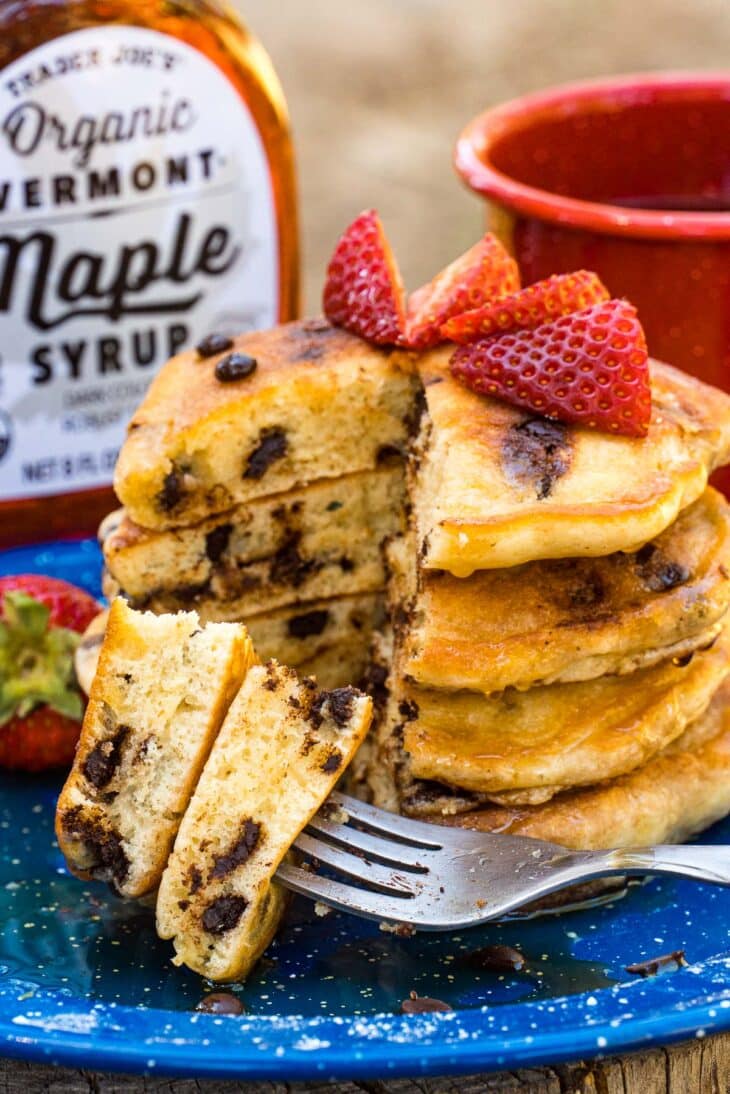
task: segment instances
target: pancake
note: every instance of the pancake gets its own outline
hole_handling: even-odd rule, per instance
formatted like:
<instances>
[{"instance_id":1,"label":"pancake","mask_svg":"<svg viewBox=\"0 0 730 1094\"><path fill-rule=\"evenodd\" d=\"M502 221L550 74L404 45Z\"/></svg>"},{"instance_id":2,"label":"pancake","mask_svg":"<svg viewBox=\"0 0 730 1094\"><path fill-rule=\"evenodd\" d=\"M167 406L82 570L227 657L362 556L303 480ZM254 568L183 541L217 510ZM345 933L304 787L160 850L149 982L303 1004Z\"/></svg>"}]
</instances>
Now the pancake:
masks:
<instances>
[{"instance_id":1,"label":"pancake","mask_svg":"<svg viewBox=\"0 0 730 1094\"><path fill-rule=\"evenodd\" d=\"M59 845L72 871L83 877L109 881L122 896L140 898L157 889L181 819L225 715L255 656L246 628L233 624L211 624L201 629L195 612L161 617L133 611L119 598L112 605L74 763L59 799L56 822Z\"/></svg>"},{"instance_id":2,"label":"pancake","mask_svg":"<svg viewBox=\"0 0 730 1094\"><path fill-rule=\"evenodd\" d=\"M541 683L581 681L604 675L629 673L673 657L682 657L713 642L730 603L730 505L710 487L665 532L635 553L617 552L604 558L538 561L502 570L480 571L462 580L443 571L420 570L412 543L396 542L388 552L395 576L390 599L408 606L402 641L401 670L421 686L496 692L510 686L522 689Z\"/></svg>"},{"instance_id":3,"label":"pancake","mask_svg":"<svg viewBox=\"0 0 730 1094\"><path fill-rule=\"evenodd\" d=\"M403 530L404 474L401 464L323 481L283 494L257 499L199 524L167 531L151 531L134 524L122 509L106 519L100 530L106 567L133 605L159 611L184 610L196 595L238 602L237 612L243 616L270 609L289 602L380 589L387 580L381 551L386 540Z\"/></svg>"},{"instance_id":4,"label":"pancake","mask_svg":"<svg viewBox=\"0 0 730 1094\"><path fill-rule=\"evenodd\" d=\"M334 645L360 641L366 653L375 626L380 622L382 615L382 594L369 593L309 602L247 617L245 621L255 647L262 661L275 657L283 663L298 667L317 655L321 651ZM196 605L202 620L226 620L229 614L225 602L206 601Z\"/></svg>"},{"instance_id":5,"label":"pancake","mask_svg":"<svg viewBox=\"0 0 730 1094\"><path fill-rule=\"evenodd\" d=\"M647 846L688 840L730 812L730 684L726 681L716 693L708 709L682 736L642 767L605 785L569 791L538 807L509 807L491 806L461 816L443 817L441 823L487 832L500 832L546 840L574 849L591 849Z\"/></svg>"},{"instance_id":6,"label":"pancake","mask_svg":"<svg viewBox=\"0 0 730 1094\"><path fill-rule=\"evenodd\" d=\"M320 692L310 679L300 680L292 670L271 662L251 669L228 714L179 829L174 849L161 881L157 904L157 926L160 937L173 939L177 964L184 964L212 980L228 980L244 977L274 934L285 896L272 877L297 836L323 803L368 730L372 712L371 700L352 688Z\"/></svg>"},{"instance_id":7,"label":"pancake","mask_svg":"<svg viewBox=\"0 0 730 1094\"><path fill-rule=\"evenodd\" d=\"M298 669L303 674L315 675L324 686L334 687L360 680L367 668L370 644L374 630L382 622L383 596L377 593L341 597L293 606L249 617L245 621L248 632L261 660L277 659ZM79 643L75 660L76 670L81 685L87 693L95 674L108 613L102 612L92 622ZM235 614L227 612L225 603L205 602L197 605L200 622L222 621L237 622Z\"/></svg>"},{"instance_id":8,"label":"pancake","mask_svg":"<svg viewBox=\"0 0 730 1094\"><path fill-rule=\"evenodd\" d=\"M202 359L192 350L171 358L158 374L130 423L115 471L115 489L131 520L144 527L157 529L188 525L252 499L289 490L312 481L375 468L379 460L395 451L403 451L418 419L418 383L409 354L377 348L319 319L299 321L236 337L231 350L254 358L258 366L246 379L224 383L215 377L216 366L228 352Z\"/></svg>"},{"instance_id":9,"label":"pancake","mask_svg":"<svg viewBox=\"0 0 730 1094\"><path fill-rule=\"evenodd\" d=\"M314 676L320 685L326 688L335 688L363 680L368 674L370 662L368 647L358 631L354 638L341 640L318 648L296 666L301 675ZM82 690L88 695L97 669L100 648L103 641L108 611L104 611L91 622L77 648L74 662L77 679Z\"/></svg>"},{"instance_id":10,"label":"pancake","mask_svg":"<svg viewBox=\"0 0 730 1094\"><path fill-rule=\"evenodd\" d=\"M477 570L510 567L538 559L606 556L617 551L632 551L659 535L689 505L703 493L710 472L730 459L730 397L667 365L651 362L653 410L648 436L643 440L614 436L533 417L507 405L472 392L447 374L448 348L434 352L422 363L428 413L419 446L421 458L413 489L423 567L446 570L461 578Z\"/></svg>"},{"instance_id":11,"label":"pancake","mask_svg":"<svg viewBox=\"0 0 730 1094\"><path fill-rule=\"evenodd\" d=\"M602 677L590 681L533 688L523 692L510 689L490 697L469 691L447 692L404 686L399 696L401 709L407 712L402 738L414 776L485 794L508 791L538 791L541 798L562 788L583 785L624 774L643 764L682 733L691 722L699 718L730 669L730 635L724 631L712 648L678 663L671 661L625 676Z\"/></svg>"}]
</instances>

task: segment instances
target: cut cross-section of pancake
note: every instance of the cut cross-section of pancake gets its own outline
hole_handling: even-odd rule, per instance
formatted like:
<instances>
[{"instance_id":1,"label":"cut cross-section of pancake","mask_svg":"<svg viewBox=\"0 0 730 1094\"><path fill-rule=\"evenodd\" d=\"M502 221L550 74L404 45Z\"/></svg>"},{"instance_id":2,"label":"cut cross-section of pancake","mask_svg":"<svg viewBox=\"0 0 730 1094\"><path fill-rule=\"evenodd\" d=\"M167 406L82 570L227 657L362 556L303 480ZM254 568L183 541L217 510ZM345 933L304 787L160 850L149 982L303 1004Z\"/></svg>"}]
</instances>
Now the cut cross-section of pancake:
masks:
<instances>
[{"instance_id":1,"label":"cut cross-section of pancake","mask_svg":"<svg viewBox=\"0 0 730 1094\"><path fill-rule=\"evenodd\" d=\"M418 564L413 539L394 542L390 554L395 575L390 598L407 607L400 658L403 672L424 687L480 690L487 694L512 686L522 689L541 683L579 681L603 675L628 673L673 657L681 657L707 645L717 636L730 601L730 507L721 494L709 488L663 534L634 553L617 552L606 557L539 561L508 569L480 571L463 580L442 571L423 570Z\"/></svg>"},{"instance_id":2,"label":"cut cross-section of pancake","mask_svg":"<svg viewBox=\"0 0 730 1094\"><path fill-rule=\"evenodd\" d=\"M320 683L329 687L358 681L363 675L367 666L372 635L383 619L383 593L369 593L298 604L248 617L244 621L260 659L265 660L275 657L308 675L316 675ZM101 612L84 634L77 650L75 661L77 675L82 688L88 694L95 674L108 612ZM226 602L204 601L196 603L198 618L203 622L216 621L237 621L237 614ZM108 586L110 596L117 592Z\"/></svg>"},{"instance_id":3,"label":"cut cross-section of pancake","mask_svg":"<svg viewBox=\"0 0 730 1094\"><path fill-rule=\"evenodd\" d=\"M596 849L610 847L637 847L685 841L730 812L730 685L726 682L718 690L706 712L675 741L645 765L628 774L602 785L568 791L537 807L486 806L460 816L442 817L440 822L487 832L503 832L545 840L576 849Z\"/></svg>"},{"instance_id":4,"label":"cut cross-section of pancake","mask_svg":"<svg viewBox=\"0 0 730 1094\"><path fill-rule=\"evenodd\" d=\"M402 459L394 465L318 482L285 494L257 499L190 527L154 532L135 525L122 510L108 517L100 530L107 569L133 605L158 611L183 610L201 596L236 602L241 616L272 609L295 600L310 600L383 588L386 578L381 549L388 539L402 531L404 504L404 472Z\"/></svg>"},{"instance_id":5,"label":"cut cross-section of pancake","mask_svg":"<svg viewBox=\"0 0 730 1094\"><path fill-rule=\"evenodd\" d=\"M312 481L375 468L382 459L403 451L418 422L420 386L409 354L376 348L322 320L305 320L237 337L229 351L245 355L257 363L245 379L224 383L215 374L223 355L201 359L193 350L171 359L156 377L132 421L116 467L114 489L134 522L147 528L166 528L190 524L250 499L287 491Z\"/></svg>"},{"instance_id":6,"label":"cut cross-section of pancake","mask_svg":"<svg viewBox=\"0 0 730 1094\"><path fill-rule=\"evenodd\" d=\"M59 799L56 821L58 840L70 868L81 876L110 882L122 896L142 897L156 890L182 817L221 723L255 656L245 627L238 624L211 624L202 628L195 613L161 616L133 611L121 598L112 604L74 765Z\"/></svg>"},{"instance_id":7,"label":"cut cross-section of pancake","mask_svg":"<svg viewBox=\"0 0 730 1094\"><path fill-rule=\"evenodd\" d=\"M173 939L178 961L212 980L243 978L273 936L283 904L283 893L273 875L295 839L325 799L366 734L372 716L372 700L351 688L320 692L312 679L300 680L293 671L270 661L267 666L252 668L226 718L181 825L171 857L160 886L157 905L157 924L160 937Z\"/></svg>"},{"instance_id":8,"label":"cut cross-section of pancake","mask_svg":"<svg viewBox=\"0 0 730 1094\"><path fill-rule=\"evenodd\" d=\"M414 776L481 793L512 792L513 800L542 801L558 790L618 776L640 766L682 733L685 727L700 716L730 669L730 636L724 631L711 648L676 663L672 660L627 676L602 677L589 681L532 688L522 692L511 689L490 697L474 692L418 689L404 685L399 705L404 712L403 741Z\"/></svg>"},{"instance_id":9,"label":"cut cross-section of pancake","mask_svg":"<svg viewBox=\"0 0 730 1094\"><path fill-rule=\"evenodd\" d=\"M422 368L427 403L414 496L424 568L444 569L461 578L477 570L513 566L537 559L604 556L617 551L633 551L658 535L705 490L709 473L730 459L730 396L666 365L651 362L653 411L648 435L644 440L609 435L534 417L498 401L473 393L450 376L447 370L448 351L439 350L424 360Z\"/></svg>"}]
</instances>

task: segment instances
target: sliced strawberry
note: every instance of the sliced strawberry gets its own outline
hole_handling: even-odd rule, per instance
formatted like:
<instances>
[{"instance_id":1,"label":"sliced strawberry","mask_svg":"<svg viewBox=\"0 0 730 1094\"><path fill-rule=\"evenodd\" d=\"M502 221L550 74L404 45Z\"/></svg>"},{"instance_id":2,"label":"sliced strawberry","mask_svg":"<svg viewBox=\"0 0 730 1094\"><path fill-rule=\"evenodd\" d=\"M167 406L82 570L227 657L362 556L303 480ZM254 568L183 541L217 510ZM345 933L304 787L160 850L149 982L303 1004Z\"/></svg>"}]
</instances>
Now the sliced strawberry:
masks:
<instances>
[{"instance_id":1,"label":"sliced strawberry","mask_svg":"<svg viewBox=\"0 0 730 1094\"><path fill-rule=\"evenodd\" d=\"M360 214L349 226L338 241L328 267L323 295L323 310L330 322L346 329L373 343L398 345L402 342L405 325L405 309L402 279L379 217L373 209Z\"/></svg>"},{"instance_id":2,"label":"sliced strawberry","mask_svg":"<svg viewBox=\"0 0 730 1094\"><path fill-rule=\"evenodd\" d=\"M432 347L446 339L440 330L447 320L466 311L479 308L518 290L520 285L519 272L515 261L492 233L487 233L478 243L444 269L430 282L411 294L408 304L405 342L411 348L421 350Z\"/></svg>"},{"instance_id":3,"label":"sliced strawberry","mask_svg":"<svg viewBox=\"0 0 730 1094\"><path fill-rule=\"evenodd\" d=\"M597 275L591 271L580 270L569 274L558 274L537 282L513 294L480 307L454 316L441 327L444 338L460 343L516 329L533 329L550 320L608 300L610 294Z\"/></svg>"},{"instance_id":4,"label":"sliced strawberry","mask_svg":"<svg viewBox=\"0 0 730 1094\"><path fill-rule=\"evenodd\" d=\"M646 341L634 307L625 301L613 299L544 324L533 330L522 330L480 340L458 347L451 360L451 373L474 391L503 400L540 415L612 433L638 437L646 436L651 415L651 398Z\"/></svg>"}]
</instances>

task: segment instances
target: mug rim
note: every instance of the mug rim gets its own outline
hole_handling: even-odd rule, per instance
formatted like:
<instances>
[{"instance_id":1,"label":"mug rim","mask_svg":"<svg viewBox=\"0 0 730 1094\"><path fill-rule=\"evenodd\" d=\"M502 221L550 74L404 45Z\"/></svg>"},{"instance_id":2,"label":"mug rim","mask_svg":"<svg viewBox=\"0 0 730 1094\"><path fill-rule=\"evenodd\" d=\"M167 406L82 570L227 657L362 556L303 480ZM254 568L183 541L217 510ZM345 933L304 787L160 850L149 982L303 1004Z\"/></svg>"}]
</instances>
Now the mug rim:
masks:
<instances>
[{"instance_id":1,"label":"mug rim","mask_svg":"<svg viewBox=\"0 0 730 1094\"><path fill-rule=\"evenodd\" d=\"M506 134L521 129L541 116L546 119L568 115L590 103L601 107L651 102L689 92L696 98L730 102L730 70L678 70L659 73L640 73L565 83L516 98L482 112L469 122L458 137L454 152L454 165L459 175L472 190L522 214L568 228L583 229L604 234L678 241L690 239L730 239L730 212L646 210L568 197L520 182L496 168L490 161L490 153L496 142Z\"/></svg>"}]
</instances>

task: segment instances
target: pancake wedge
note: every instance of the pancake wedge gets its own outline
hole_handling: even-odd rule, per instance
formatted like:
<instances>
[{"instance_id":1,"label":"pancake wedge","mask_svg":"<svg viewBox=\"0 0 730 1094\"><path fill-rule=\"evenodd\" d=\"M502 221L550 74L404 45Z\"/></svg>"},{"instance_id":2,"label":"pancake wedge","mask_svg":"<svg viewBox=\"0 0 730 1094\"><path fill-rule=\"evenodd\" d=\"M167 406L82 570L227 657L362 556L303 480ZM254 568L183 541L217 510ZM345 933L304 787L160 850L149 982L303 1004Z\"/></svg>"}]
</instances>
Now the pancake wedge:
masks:
<instances>
[{"instance_id":1,"label":"pancake wedge","mask_svg":"<svg viewBox=\"0 0 730 1094\"><path fill-rule=\"evenodd\" d=\"M283 907L284 893L272 878L295 839L326 798L369 729L372 712L372 700L351 688L320 692L312 679L299 680L293 671L270 661L266 666L251 669L228 714L184 818L160 886L157 904L157 926L160 937L173 939L178 962L215 981L244 977L270 940Z\"/></svg>"},{"instance_id":2,"label":"pancake wedge","mask_svg":"<svg viewBox=\"0 0 730 1094\"><path fill-rule=\"evenodd\" d=\"M116 467L115 490L133 522L151 530L188 525L252 499L289 490L312 481L375 468L384 455L403 449L417 424L417 394L419 386L409 354L378 349L322 320L304 320L237 337L233 350L255 358L258 366L248 378L228 384L215 378L215 365L222 355L201 360L193 350L171 359L156 377L132 421Z\"/></svg>"},{"instance_id":3,"label":"pancake wedge","mask_svg":"<svg viewBox=\"0 0 730 1094\"><path fill-rule=\"evenodd\" d=\"M449 692L405 687L402 701L407 712L402 738L414 776L482 793L533 790L557 790L612 778L639 767L678 736L704 712L712 696L730 670L730 636L723 632L711 649L694 654L689 663L666 662L624 677L602 677L589 681L540 687L521 692L511 689L490 697L469 691Z\"/></svg>"},{"instance_id":4,"label":"pancake wedge","mask_svg":"<svg viewBox=\"0 0 730 1094\"><path fill-rule=\"evenodd\" d=\"M509 808L490 806L456 817L443 817L441 823L488 832L503 832L551 841L570 848L587 850L611 847L636 847L679 842L689 839L730 812L730 685L726 681L716 693L707 711L674 742L645 765L605 785L569 791L538 807Z\"/></svg>"},{"instance_id":5,"label":"pancake wedge","mask_svg":"<svg viewBox=\"0 0 730 1094\"><path fill-rule=\"evenodd\" d=\"M450 376L447 370L448 348L427 356L422 365L428 414L424 421L420 465L413 494L425 568L446 570L463 578L477 570L510 567L537 559L605 556L617 551L633 551L661 533L704 491L710 472L730 459L730 397L667 365L651 362L653 409L649 435L643 440L614 436L533 417L507 405L473 393Z\"/></svg>"},{"instance_id":6,"label":"pancake wedge","mask_svg":"<svg viewBox=\"0 0 730 1094\"><path fill-rule=\"evenodd\" d=\"M227 710L255 657L246 628L237 624L211 624L201 629L196 613L161 616L135 612L120 598L112 603L74 764L59 799L56 821L59 844L72 871L83 877L109 881L121 896L141 898L157 888L181 819Z\"/></svg>"},{"instance_id":7,"label":"pancake wedge","mask_svg":"<svg viewBox=\"0 0 730 1094\"><path fill-rule=\"evenodd\" d=\"M636 553L617 552L606 557L538 561L507 569L480 571L465 579L418 567L414 544L406 540L394 543L389 555L396 577L390 596L409 607L401 657L402 671L422 687L478 690L488 694L511 686L522 689L541 683L581 681L604 675L629 673L673 657L681 657L707 645L717 636L730 601L730 504L710 487L666 530Z\"/></svg>"}]
</instances>

